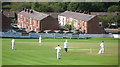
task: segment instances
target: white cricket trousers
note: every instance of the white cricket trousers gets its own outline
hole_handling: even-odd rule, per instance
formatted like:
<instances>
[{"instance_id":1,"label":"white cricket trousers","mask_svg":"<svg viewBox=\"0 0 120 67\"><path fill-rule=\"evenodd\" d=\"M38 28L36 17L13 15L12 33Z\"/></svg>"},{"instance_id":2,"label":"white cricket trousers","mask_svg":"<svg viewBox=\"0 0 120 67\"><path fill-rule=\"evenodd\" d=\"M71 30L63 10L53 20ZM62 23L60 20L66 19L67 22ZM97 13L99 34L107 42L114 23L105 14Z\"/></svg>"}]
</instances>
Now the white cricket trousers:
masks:
<instances>
[{"instance_id":1,"label":"white cricket trousers","mask_svg":"<svg viewBox=\"0 0 120 67\"><path fill-rule=\"evenodd\" d=\"M60 52L57 52L57 59L61 59L62 55Z\"/></svg>"},{"instance_id":2,"label":"white cricket trousers","mask_svg":"<svg viewBox=\"0 0 120 67\"><path fill-rule=\"evenodd\" d=\"M15 43L12 43L12 50L15 50Z\"/></svg>"},{"instance_id":3,"label":"white cricket trousers","mask_svg":"<svg viewBox=\"0 0 120 67\"><path fill-rule=\"evenodd\" d=\"M103 54L104 52L104 48L101 48L98 53L99 54Z\"/></svg>"}]
</instances>

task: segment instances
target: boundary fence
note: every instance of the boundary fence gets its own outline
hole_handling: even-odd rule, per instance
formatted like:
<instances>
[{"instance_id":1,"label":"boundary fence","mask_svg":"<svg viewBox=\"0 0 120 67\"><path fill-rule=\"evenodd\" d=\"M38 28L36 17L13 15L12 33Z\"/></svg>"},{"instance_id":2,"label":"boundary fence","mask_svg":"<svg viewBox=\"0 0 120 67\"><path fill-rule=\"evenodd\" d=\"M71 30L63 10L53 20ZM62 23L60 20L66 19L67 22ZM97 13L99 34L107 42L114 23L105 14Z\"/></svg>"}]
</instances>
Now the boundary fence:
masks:
<instances>
[{"instance_id":1,"label":"boundary fence","mask_svg":"<svg viewBox=\"0 0 120 67\"><path fill-rule=\"evenodd\" d=\"M120 36L119 34L66 34L52 33L28 33L14 32L0 32L1 36L0 34L0 37L4 37L17 38L39 38L39 37L41 34L43 38L71 38L69 39L74 38L78 38L76 39L85 38L119 38Z\"/></svg>"}]
</instances>

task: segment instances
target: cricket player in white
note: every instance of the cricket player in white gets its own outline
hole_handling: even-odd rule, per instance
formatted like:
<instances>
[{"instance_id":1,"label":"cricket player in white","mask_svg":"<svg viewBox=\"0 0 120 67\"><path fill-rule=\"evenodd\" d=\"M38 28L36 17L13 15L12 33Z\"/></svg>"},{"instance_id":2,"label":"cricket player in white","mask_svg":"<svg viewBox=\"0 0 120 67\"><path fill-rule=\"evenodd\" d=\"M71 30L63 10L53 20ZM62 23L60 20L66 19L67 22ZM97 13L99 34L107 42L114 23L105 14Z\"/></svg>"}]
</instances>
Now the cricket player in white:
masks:
<instances>
[{"instance_id":1,"label":"cricket player in white","mask_svg":"<svg viewBox=\"0 0 120 67\"><path fill-rule=\"evenodd\" d=\"M105 47L104 42L103 40L102 43L100 45L100 49L98 53L99 54L103 54L104 52L104 45Z\"/></svg>"},{"instance_id":2,"label":"cricket player in white","mask_svg":"<svg viewBox=\"0 0 120 67\"><path fill-rule=\"evenodd\" d=\"M61 54L60 50L61 52L61 47L59 45L55 48L57 51L57 59L61 59L62 54Z\"/></svg>"},{"instance_id":3,"label":"cricket player in white","mask_svg":"<svg viewBox=\"0 0 120 67\"><path fill-rule=\"evenodd\" d=\"M13 50L17 49L15 47L15 39L12 39L11 43L12 41L12 50Z\"/></svg>"},{"instance_id":4,"label":"cricket player in white","mask_svg":"<svg viewBox=\"0 0 120 67\"><path fill-rule=\"evenodd\" d=\"M64 42L64 49L66 53L68 50L68 46L69 44L67 40Z\"/></svg>"},{"instance_id":5,"label":"cricket player in white","mask_svg":"<svg viewBox=\"0 0 120 67\"><path fill-rule=\"evenodd\" d=\"M40 46L42 46L42 38L40 34L39 41Z\"/></svg>"}]
</instances>

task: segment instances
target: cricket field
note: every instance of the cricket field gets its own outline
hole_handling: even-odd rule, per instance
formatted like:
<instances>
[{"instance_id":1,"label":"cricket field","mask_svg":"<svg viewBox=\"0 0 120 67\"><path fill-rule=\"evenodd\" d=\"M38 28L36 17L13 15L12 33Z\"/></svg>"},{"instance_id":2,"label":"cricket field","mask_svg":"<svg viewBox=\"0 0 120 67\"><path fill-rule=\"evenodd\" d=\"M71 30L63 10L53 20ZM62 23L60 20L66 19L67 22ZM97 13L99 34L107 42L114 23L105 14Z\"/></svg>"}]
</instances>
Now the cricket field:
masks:
<instances>
[{"instance_id":1,"label":"cricket field","mask_svg":"<svg viewBox=\"0 0 120 67\"><path fill-rule=\"evenodd\" d=\"M42 45L40 48L39 44L38 39L15 39L16 43L16 50L12 50L11 47L11 42L12 38L3 38L1 39L2 41L2 65L118 65L118 39L110 38L99 38L81 39L67 39L69 43L69 49L67 53L64 51L63 44L64 43L66 39L42 39ZM61 54L62 52L62 59L58 60L56 58L56 52L55 48L57 45L61 45L59 46L62 47ZM101 41L104 41L105 43L105 54L98 54L99 48L100 50L100 46Z\"/></svg>"}]
</instances>

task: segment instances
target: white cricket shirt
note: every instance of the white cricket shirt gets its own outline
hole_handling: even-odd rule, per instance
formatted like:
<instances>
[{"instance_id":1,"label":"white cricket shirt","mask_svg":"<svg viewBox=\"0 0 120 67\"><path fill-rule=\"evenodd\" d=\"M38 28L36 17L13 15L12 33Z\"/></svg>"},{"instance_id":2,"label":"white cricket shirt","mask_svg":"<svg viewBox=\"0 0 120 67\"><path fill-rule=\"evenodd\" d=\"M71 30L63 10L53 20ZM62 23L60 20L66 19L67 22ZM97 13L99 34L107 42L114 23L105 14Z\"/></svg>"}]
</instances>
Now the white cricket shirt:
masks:
<instances>
[{"instance_id":1,"label":"white cricket shirt","mask_svg":"<svg viewBox=\"0 0 120 67\"><path fill-rule=\"evenodd\" d=\"M101 48L104 48L104 43L102 43L100 44Z\"/></svg>"},{"instance_id":2,"label":"white cricket shirt","mask_svg":"<svg viewBox=\"0 0 120 67\"><path fill-rule=\"evenodd\" d=\"M41 43L42 38L40 36L39 39L39 43Z\"/></svg>"},{"instance_id":3,"label":"white cricket shirt","mask_svg":"<svg viewBox=\"0 0 120 67\"><path fill-rule=\"evenodd\" d=\"M62 47L57 46L55 49L58 51L56 52L60 52L61 48Z\"/></svg>"},{"instance_id":4,"label":"white cricket shirt","mask_svg":"<svg viewBox=\"0 0 120 67\"><path fill-rule=\"evenodd\" d=\"M64 48L68 48L68 44L69 46L68 42L65 42L64 44Z\"/></svg>"}]
</instances>

